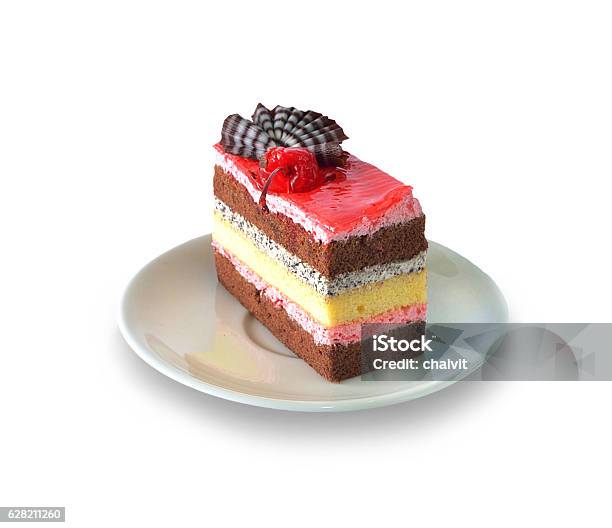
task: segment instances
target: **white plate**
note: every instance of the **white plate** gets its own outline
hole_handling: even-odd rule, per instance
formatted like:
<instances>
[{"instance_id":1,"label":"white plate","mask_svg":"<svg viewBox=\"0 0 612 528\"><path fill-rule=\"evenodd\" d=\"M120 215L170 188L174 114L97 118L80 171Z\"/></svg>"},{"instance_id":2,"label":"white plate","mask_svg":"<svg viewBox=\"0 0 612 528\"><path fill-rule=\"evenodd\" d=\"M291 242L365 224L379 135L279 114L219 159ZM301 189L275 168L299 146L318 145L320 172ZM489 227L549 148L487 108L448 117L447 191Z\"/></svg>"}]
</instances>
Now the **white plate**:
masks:
<instances>
[{"instance_id":1,"label":"white plate","mask_svg":"<svg viewBox=\"0 0 612 528\"><path fill-rule=\"evenodd\" d=\"M446 387L452 383L448 381L363 381L358 377L339 383L328 382L281 344L217 282L211 245L211 235L206 235L183 244L162 255L143 268L130 282L125 292L120 309L119 326L122 334L133 350L147 363L165 375L190 387L215 396L251 405L297 411L342 411L364 409L394 404L423 396ZM507 315L505 301L495 283L472 263L444 246L430 242L428 265L429 322L503 322Z\"/></svg>"}]
</instances>

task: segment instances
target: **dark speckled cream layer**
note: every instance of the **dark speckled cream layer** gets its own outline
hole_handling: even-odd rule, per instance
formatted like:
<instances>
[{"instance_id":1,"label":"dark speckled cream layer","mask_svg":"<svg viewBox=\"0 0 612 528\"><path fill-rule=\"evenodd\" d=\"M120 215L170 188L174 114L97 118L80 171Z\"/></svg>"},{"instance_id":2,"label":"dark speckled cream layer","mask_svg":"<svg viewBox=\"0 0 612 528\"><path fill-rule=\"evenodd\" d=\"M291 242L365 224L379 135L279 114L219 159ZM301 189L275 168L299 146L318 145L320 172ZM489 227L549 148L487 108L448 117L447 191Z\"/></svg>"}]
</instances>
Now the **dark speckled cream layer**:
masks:
<instances>
[{"instance_id":1,"label":"dark speckled cream layer","mask_svg":"<svg viewBox=\"0 0 612 528\"><path fill-rule=\"evenodd\" d=\"M271 239L255 226L220 200L215 197L215 210L222 218L253 241L258 248L273 258L281 262L294 274L304 282L312 287L321 295L330 296L337 295L347 290L360 287L370 283L382 281L398 275L420 272L425 267L426 252L421 252L410 260L366 267L361 270L342 274L335 277L331 280L321 274L309 265Z\"/></svg>"}]
</instances>

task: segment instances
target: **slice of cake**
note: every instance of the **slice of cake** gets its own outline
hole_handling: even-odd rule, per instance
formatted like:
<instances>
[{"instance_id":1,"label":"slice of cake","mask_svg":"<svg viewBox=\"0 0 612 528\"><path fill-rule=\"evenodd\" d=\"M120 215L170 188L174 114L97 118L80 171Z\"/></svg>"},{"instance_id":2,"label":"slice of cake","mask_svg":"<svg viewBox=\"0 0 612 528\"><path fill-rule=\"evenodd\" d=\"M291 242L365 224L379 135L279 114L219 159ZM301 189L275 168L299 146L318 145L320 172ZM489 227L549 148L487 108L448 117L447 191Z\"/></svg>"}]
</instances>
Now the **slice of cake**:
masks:
<instances>
[{"instance_id":1,"label":"slice of cake","mask_svg":"<svg viewBox=\"0 0 612 528\"><path fill-rule=\"evenodd\" d=\"M369 322L400 323L424 322L426 314L426 277L425 262L427 243L424 234L425 218L411 188L373 166L342 150L340 143L348 138L336 122L318 113L277 106L272 111L259 104L251 121L234 114L224 121L221 142L215 145L216 162L214 180L215 203L213 241L218 278L228 291L234 296L283 343L325 378L336 382L362 373L360 357L361 325Z\"/></svg>"}]
</instances>

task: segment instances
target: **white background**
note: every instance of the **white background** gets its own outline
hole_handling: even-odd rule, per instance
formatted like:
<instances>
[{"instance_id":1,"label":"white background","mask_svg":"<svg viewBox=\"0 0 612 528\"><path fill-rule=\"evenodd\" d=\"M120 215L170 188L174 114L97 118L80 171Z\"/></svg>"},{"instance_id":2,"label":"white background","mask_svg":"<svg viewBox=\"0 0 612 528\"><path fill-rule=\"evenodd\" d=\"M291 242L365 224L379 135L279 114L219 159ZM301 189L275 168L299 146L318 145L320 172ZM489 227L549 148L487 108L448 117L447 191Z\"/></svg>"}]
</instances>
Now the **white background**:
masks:
<instances>
[{"instance_id":1,"label":"white background","mask_svg":"<svg viewBox=\"0 0 612 528\"><path fill-rule=\"evenodd\" d=\"M0 505L66 505L70 526L130 526L282 526L470 524L476 526L610 524L610 383L550 383L462 384L422 400L386 409L342 415L301 415L247 407L199 394L159 375L131 353L118 334L114 317L123 287L134 272L161 252L210 230L212 165L210 145L217 141L224 116L237 112L249 116L257 101L316 109L337 119L351 137L346 148L412 184L428 215L428 237L459 251L491 275L505 293L516 321L597 322L610 321L610 182L612 175L612 16L607 2L351 2L311 2L1 2L0 9L0 220L2 236L0 390Z\"/></svg>"}]
</instances>

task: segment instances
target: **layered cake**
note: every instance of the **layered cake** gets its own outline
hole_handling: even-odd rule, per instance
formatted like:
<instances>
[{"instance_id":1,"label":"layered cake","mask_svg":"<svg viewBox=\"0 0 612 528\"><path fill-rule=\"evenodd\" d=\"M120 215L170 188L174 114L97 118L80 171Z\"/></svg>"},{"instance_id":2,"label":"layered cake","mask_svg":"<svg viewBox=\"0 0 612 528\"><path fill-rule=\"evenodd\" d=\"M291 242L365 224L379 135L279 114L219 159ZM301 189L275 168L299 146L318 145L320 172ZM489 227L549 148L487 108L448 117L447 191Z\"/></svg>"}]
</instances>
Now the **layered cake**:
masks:
<instances>
[{"instance_id":1,"label":"layered cake","mask_svg":"<svg viewBox=\"0 0 612 528\"><path fill-rule=\"evenodd\" d=\"M286 346L328 380L338 381L358 375L364 371L360 360L361 326L365 323L422 323L426 316L426 260L427 242L424 235L425 217L411 188L374 166L343 150L341 144L347 137L341 127L333 120L316 112L278 106L271 110L259 104L250 121L235 114L228 117L223 124L221 141L214 146L216 159L214 182L215 203L213 241L218 278L227 290Z\"/></svg>"}]
</instances>

